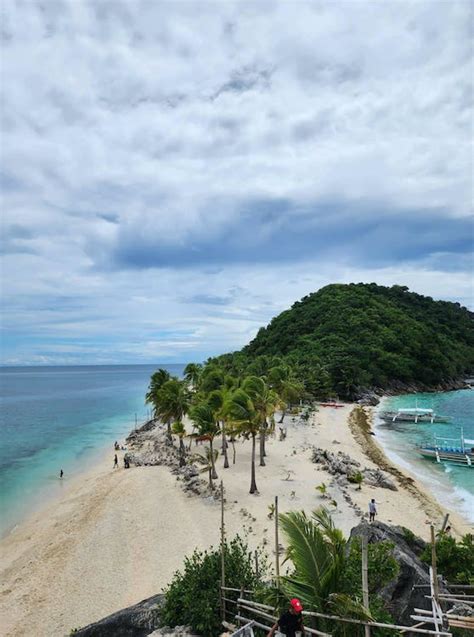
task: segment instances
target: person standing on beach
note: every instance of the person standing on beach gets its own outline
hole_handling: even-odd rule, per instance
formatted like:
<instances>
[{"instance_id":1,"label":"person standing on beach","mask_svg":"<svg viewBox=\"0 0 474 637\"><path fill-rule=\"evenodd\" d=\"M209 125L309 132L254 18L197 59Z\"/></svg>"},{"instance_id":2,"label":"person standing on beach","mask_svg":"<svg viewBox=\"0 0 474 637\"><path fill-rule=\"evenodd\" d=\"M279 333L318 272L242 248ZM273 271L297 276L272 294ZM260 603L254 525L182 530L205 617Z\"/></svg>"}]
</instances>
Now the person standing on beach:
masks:
<instances>
[{"instance_id":1,"label":"person standing on beach","mask_svg":"<svg viewBox=\"0 0 474 637\"><path fill-rule=\"evenodd\" d=\"M369 503L369 522L371 522L375 521L375 517L377 513L377 511L375 499L371 499Z\"/></svg>"},{"instance_id":2,"label":"person standing on beach","mask_svg":"<svg viewBox=\"0 0 474 637\"><path fill-rule=\"evenodd\" d=\"M114 459L114 469L117 468L118 468L118 458L117 454L115 454Z\"/></svg>"}]
</instances>

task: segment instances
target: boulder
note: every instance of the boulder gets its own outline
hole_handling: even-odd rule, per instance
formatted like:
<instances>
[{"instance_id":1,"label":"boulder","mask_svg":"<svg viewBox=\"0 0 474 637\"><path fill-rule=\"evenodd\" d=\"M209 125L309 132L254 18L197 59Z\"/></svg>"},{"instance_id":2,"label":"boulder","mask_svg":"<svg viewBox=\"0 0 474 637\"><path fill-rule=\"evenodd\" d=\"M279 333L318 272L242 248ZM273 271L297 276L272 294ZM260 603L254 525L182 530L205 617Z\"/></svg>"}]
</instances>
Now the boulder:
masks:
<instances>
[{"instance_id":1,"label":"boulder","mask_svg":"<svg viewBox=\"0 0 474 637\"><path fill-rule=\"evenodd\" d=\"M160 612L164 599L164 595L160 594L144 600L135 605L119 611L99 621L89 625L81 629L74 633L74 637L146 637L160 626Z\"/></svg>"},{"instance_id":2,"label":"boulder","mask_svg":"<svg viewBox=\"0 0 474 637\"><path fill-rule=\"evenodd\" d=\"M403 527L392 526L379 522L371 523L363 522L352 529L349 541L349 545L354 538L366 536L369 544L384 541L388 541L394 544L394 556L399 566L399 573L395 578L378 591L377 595L383 599L388 610L397 623L408 625L413 623L410 618L414 608L430 609L430 602L425 597L429 592L429 570L427 565L419 560L419 556L424 547L425 543ZM427 585L428 588L414 588L416 585ZM446 589L441 582L440 590L445 592Z\"/></svg>"}]
</instances>

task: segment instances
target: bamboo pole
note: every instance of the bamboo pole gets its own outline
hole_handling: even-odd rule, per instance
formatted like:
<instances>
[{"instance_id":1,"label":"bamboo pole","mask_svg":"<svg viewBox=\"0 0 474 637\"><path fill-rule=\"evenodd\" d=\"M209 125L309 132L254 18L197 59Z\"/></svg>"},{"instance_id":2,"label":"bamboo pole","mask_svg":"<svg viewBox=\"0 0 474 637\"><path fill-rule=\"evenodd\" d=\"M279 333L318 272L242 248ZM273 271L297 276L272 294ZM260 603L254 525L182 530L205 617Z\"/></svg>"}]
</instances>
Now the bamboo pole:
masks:
<instances>
[{"instance_id":1,"label":"bamboo pole","mask_svg":"<svg viewBox=\"0 0 474 637\"><path fill-rule=\"evenodd\" d=\"M399 625L370 621L371 622L356 619L337 616L316 612L308 611L304 611L301 613L305 616L319 617L342 622L360 625L368 625L372 627L378 627L396 630L400 630L439 637L452 637L451 633L435 631L431 630Z\"/></svg>"},{"instance_id":2,"label":"bamboo pole","mask_svg":"<svg viewBox=\"0 0 474 637\"><path fill-rule=\"evenodd\" d=\"M223 482L221 479L220 488L221 510L221 613L223 622L225 620L226 610L226 604L223 591L223 587L225 587L225 543L224 500L224 491Z\"/></svg>"},{"instance_id":3,"label":"bamboo pole","mask_svg":"<svg viewBox=\"0 0 474 637\"><path fill-rule=\"evenodd\" d=\"M431 535L432 557L433 581L433 590L436 603L440 602L439 601L439 585L437 571L436 541L435 538L434 526L431 523L430 530Z\"/></svg>"},{"instance_id":4,"label":"bamboo pole","mask_svg":"<svg viewBox=\"0 0 474 637\"><path fill-rule=\"evenodd\" d=\"M448 513L447 512L444 518L440 533L442 534L444 533L448 523L449 517L450 514Z\"/></svg>"},{"instance_id":5,"label":"bamboo pole","mask_svg":"<svg viewBox=\"0 0 474 637\"><path fill-rule=\"evenodd\" d=\"M362 586L363 604L366 610L370 613L369 604L368 575L368 555L367 536L363 534L361 543L362 555ZM365 637L370 637L371 634L370 627L366 625L365 628Z\"/></svg>"},{"instance_id":6,"label":"bamboo pole","mask_svg":"<svg viewBox=\"0 0 474 637\"><path fill-rule=\"evenodd\" d=\"M275 519L275 564L276 584L278 591L280 586L280 575L279 552L279 531L278 508L278 496L275 496L275 509L274 513Z\"/></svg>"}]
</instances>

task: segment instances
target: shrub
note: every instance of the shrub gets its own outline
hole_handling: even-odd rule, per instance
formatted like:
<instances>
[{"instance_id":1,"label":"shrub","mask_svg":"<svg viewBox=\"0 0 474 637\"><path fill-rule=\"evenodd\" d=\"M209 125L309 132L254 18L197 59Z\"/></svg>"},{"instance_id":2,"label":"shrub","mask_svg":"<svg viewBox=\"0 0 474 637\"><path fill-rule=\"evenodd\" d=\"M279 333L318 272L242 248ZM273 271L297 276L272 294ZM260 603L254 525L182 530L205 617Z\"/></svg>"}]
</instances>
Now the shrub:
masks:
<instances>
[{"instance_id":1,"label":"shrub","mask_svg":"<svg viewBox=\"0 0 474 637\"><path fill-rule=\"evenodd\" d=\"M185 558L183 571L176 572L171 583L166 590L166 599L162 614L163 623L172 626L185 624L204 637L213 637L221 631L220 602L221 556L220 548L211 548L203 552L197 550L189 557ZM261 576L256 572L255 557L249 552L247 544L238 535L225 545L226 586L237 588L243 587L252 590L258 589L261 585ZM259 553L259 573L266 571L266 556ZM238 595L229 592L225 596L236 600Z\"/></svg>"},{"instance_id":2,"label":"shrub","mask_svg":"<svg viewBox=\"0 0 474 637\"><path fill-rule=\"evenodd\" d=\"M449 583L470 584L474 585L474 535L470 534L465 534L459 542L449 535L443 534L436 542L437 564L438 571ZM431 544L427 544L421 556L421 560L429 564L431 563Z\"/></svg>"}]
</instances>

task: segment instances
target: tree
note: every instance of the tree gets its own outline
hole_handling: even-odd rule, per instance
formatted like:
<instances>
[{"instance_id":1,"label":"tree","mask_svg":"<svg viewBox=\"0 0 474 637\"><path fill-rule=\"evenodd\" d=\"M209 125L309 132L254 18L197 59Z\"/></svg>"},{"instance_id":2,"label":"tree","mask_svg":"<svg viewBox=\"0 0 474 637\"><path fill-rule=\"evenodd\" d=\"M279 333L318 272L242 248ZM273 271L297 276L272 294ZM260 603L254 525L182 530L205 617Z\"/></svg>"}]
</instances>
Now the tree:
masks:
<instances>
[{"instance_id":1,"label":"tree","mask_svg":"<svg viewBox=\"0 0 474 637\"><path fill-rule=\"evenodd\" d=\"M182 381L175 377L172 377L164 383L156 393L156 405L155 410L156 414L167 426L168 438L170 442L172 441L171 430L171 423L175 421L180 422L187 413L190 406L190 394L186 382Z\"/></svg>"},{"instance_id":2,"label":"tree","mask_svg":"<svg viewBox=\"0 0 474 637\"><path fill-rule=\"evenodd\" d=\"M260 443L260 466L265 466L265 462L264 457L266 456L265 447L265 441L268 425L268 420L273 417L278 401L278 396L263 379L256 376L250 376L245 378L242 384L242 388L252 400L258 418Z\"/></svg>"},{"instance_id":3,"label":"tree","mask_svg":"<svg viewBox=\"0 0 474 637\"><path fill-rule=\"evenodd\" d=\"M203 368L201 364L190 363L185 366L184 372L184 378L193 389L197 390L199 386L199 382L202 374Z\"/></svg>"},{"instance_id":4,"label":"tree","mask_svg":"<svg viewBox=\"0 0 474 637\"><path fill-rule=\"evenodd\" d=\"M292 511L279 516L280 523L287 540L287 559L293 564L293 571L290 575L281 577L281 586L286 596L299 598L304 606L309 610L330 614L336 614L364 618L371 618L361 603L343 591L345 556L345 541L342 532L334 526L332 519L326 508L322 507L313 512L310 518L303 512ZM331 632L328 621L321 621L319 625L324 632Z\"/></svg>"},{"instance_id":5,"label":"tree","mask_svg":"<svg viewBox=\"0 0 474 637\"><path fill-rule=\"evenodd\" d=\"M287 365L279 365L270 369L268 375L268 381L271 388L277 393L279 400L279 406L281 409L281 415L279 423L283 422L288 406L297 402L303 394L304 390L304 386L301 382L297 381L293 374L292 369Z\"/></svg>"},{"instance_id":6,"label":"tree","mask_svg":"<svg viewBox=\"0 0 474 637\"><path fill-rule=\"evenodd\" d=\"M220 433L219 423L212 407L207 400L203 400L193 406L190 410L189 415L195 426L197 436L208 436L210 449L211 472L213 480L218 478L215 466L215 457L213 447L214 437Z\"/></svg>"},{"instance_id":7,"label":"tree","mask_svg":"<svg viewBox=\"0 0 474 637\"><path fill-rule=\"evenodd\" d=\"M185 448L183 439L186 435L186 430L183 423L180 421L176 421L172 427L172 433L178 437L179 441L180 459L179 464L180 468L186 464L185 457Z\"/></svg>"},{"instance_id":8,"label":"tree","mask_svg":"<svg viewBox=\"0 0 474 637\"><path fill-rule=\"evenodd\" d=\"M250 494L258 493L255 472L255 463L256 437L260 429L260 421L258 412L257 412L251 399L243 389L236 389L233 393L226 404L226 413L233 429L237 433L243 436L247 439L251 438L252 442L251 463L251 471Z\"/></svg>"},{"instance_id":9,"label":"tree","mask_svg":"<svg viewBox=\"0 0 474 637\"><path fill-rule=\"evenodd\" d=\"M211 447L206 447L205 451L205 455L197 454L195 457L196 461L202 465L203 465L202 472L208 473L209 485L211 491L215 490L213 481L215 473L215 464L217 460L218 456L218 451L210 448Z\"/></svg>"},{"instance_id":10,"label":"tree","mask_svg":"<svg viewBox=\"0 0 474 637\"><path fill-rule=\"evenodd\" d=\"M158 397L157 399L158 392L161 388L171 377L170 373L166 369L161 368L154 372L151 376L147 394L146 393L145 402L148 404L152 404L154 409L154 415L156 416L157 407L158 403Z\"/></svg>"}]
</instances>

